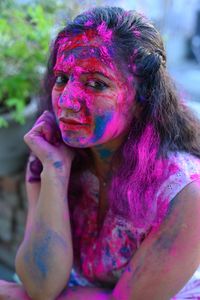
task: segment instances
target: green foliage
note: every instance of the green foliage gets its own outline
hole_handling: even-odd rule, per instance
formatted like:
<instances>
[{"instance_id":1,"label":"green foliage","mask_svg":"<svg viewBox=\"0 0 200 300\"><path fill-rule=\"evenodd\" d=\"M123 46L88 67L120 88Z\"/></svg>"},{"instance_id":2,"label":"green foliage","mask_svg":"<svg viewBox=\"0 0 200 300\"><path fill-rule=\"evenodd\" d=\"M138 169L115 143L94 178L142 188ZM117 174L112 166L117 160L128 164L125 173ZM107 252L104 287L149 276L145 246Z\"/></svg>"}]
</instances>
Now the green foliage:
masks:
<instances>
[{"instance_id":1,"label":"green foliage","mask_svg":"<svg viewBox=\"0 0 200 300\"><path fill-rule=\"evenodd\" d=\"M48 4L45 8L45 1L43 5L33 1L28 5L17 3L13 0L6 0L1 2L0 3L0 115L8 111L12 111L15 119L22 124L23 120L23 111L25 106L32 96L37 96L40 86L40 82L45 68L48 52L51 31L53 26L55 23L55 16L56 6L54 6L54 16L52 13L52 6ZM1 116L0 121L0 127L5 125L5 121Z\"/></svg>"}]
</instances>

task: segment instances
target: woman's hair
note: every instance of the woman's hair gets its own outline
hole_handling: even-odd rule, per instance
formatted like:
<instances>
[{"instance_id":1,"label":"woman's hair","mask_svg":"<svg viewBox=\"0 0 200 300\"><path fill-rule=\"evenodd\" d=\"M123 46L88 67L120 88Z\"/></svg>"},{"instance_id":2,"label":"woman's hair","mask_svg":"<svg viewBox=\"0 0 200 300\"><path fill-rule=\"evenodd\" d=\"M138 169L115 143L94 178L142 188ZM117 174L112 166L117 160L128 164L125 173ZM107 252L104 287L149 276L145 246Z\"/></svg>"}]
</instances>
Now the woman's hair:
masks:
<instances>
[{"instance_id":1,"label":"woman's hair","mask_svg":"<svg viewBox=\"0 0 200 300\"><path fill-rule=\"evenodd\" d=\"M176 90L166 70L166 55L161 36L154 26L146 18L135 11L127 11L117 7L98 7L79 15L59 33L53 45L44 82L45 99L43 99L44 108L51 109L51 92L55 79L53 73L53 67L55 63L58 49L63 37L76 35L91 29L97 30L102 25L112 32L111 46L114 60L120 61L127 66L127 71L134 75L134 88L136 92L135 105L136 109L132 121L129 133L115 155L114 159L120 160L120 166L112 178L109 193L109 205L116 214L122 215L133 220L136 227L144 227L153 222L158 203L155 203L155 194L164 178L167 178L169 169L167 157L171 151L186 151L200 158L200 145L199 141L200 123L176 94ZM85 162L90 163L90 149L82 149L74 162L73 167L74 173L81 165L86 167ZM159 210L161 215L166 212L166 207Z\"/></svg>"}]
</instances>

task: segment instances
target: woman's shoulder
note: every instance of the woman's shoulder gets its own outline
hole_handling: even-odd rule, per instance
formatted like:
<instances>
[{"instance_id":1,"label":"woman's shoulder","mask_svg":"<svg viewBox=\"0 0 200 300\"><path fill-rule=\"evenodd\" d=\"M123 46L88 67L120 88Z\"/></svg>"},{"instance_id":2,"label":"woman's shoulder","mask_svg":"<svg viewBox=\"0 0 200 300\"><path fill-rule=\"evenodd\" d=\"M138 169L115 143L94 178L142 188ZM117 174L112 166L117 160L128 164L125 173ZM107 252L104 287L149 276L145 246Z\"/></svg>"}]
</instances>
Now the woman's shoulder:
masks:
<instances>
[{"instance_id":1,"label":"woman's shoulder","mask_svg":"<svg viewBox=\"0 0 200 300\"><path fill-rule=\"evenodd\" d=\"M200 154L199 152L199 157L195 155L185 151L171 151L170 153L169 151L168 157L169 161L170 161L177 164L178 165L182 168L188 169L192 168L192 171L194 168L198 170L200 169Z\"/></svg>"},{"instance_id":2,"label":"woman's shoulder","mask_svg":"<svg viewBox=\"0 0 200 300\"><path fill-rule=\"evenodd\" d=\"M200 176L200 157L198 157L193 154L183 151L178 151L174 152L170 152L169 155L168 159L170 172L169 174L169 178L172 176L180 180L183 179L190 181L192 181L199 178Z\"/></svg>"},{"instance_id":3,"label":"woman's shoulder","mask_svg":"<svg viewBox=\"0 0 200 300\"><path fill-rule=\"evenodd\" d=\"M178 151L174 152L170 152L167 159L168 165L168 175L163 182L160 187L157 193L157 197L162 198L163 201L167 200L170 201L187 185L192 182L196 180L200 179L200 158L190 153L183 151Z\"/></svg>"}]
</instances>

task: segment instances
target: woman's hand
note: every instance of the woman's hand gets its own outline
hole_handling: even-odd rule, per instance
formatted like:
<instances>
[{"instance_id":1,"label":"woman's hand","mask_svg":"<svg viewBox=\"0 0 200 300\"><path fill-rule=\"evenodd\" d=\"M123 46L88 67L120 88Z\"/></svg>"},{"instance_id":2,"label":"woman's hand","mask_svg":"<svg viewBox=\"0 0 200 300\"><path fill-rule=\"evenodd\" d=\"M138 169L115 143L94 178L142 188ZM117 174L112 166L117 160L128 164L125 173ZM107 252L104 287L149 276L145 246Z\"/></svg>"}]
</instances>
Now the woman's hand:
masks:
<instances>
[{"instance_id":1,"label":"woman's hand","mask_svg":"<svg viewBox=\"0 0 200 300\"><path fill-rule=\"evenodd\" d=\"M38 119L30 131L24 136L24 140L36 157L38 158L44 168L45 164L53 163L57 162L57 166L67 166L71 165L75 154L73 150L65 144L63 142L58 128L56 124L54 115L46 110ZM40 165L37 160L34 165Z\"/></svg>"},{"instance_id":2,"label":"woman's hand","mask_svg":"<svg viewBox=\"0 0 200 300\"><path fill-rule=\"evenodd\" d=\"M27 294L23 288L23 287L15 283L3 281L4 280L0 280L0 300L31 300L31 298L29 298Z\"/></svg>"}]
</instances>

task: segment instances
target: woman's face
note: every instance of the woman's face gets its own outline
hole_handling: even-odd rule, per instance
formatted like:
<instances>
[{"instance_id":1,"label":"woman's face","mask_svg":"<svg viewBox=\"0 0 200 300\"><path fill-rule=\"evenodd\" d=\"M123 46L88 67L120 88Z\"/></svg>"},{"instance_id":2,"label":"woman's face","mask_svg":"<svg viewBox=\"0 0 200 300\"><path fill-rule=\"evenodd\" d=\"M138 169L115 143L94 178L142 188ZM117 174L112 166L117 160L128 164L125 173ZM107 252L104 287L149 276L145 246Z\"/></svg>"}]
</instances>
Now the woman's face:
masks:
<instances>
[{"instance_id":1,"label":"woman's face","mask_svg":"<svg viewBox=\"0 0 200 300\"><path fill-rule=\"evenodd\" d=\"M132 118L133 112L133 105L135 94L133 87L133 78L118 68L112 57L111 45L108 40L107 42L90 32L79 35L68 40L67 38L63 39L59 49L54 70L56 81L52 91L52 99L53 107L62 136L64 142L70 146L84 148L107 143L126 134Z\"/></svg>"}]
</instances>

